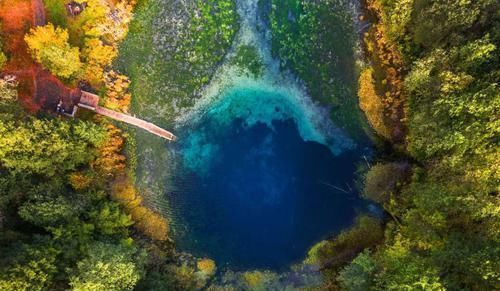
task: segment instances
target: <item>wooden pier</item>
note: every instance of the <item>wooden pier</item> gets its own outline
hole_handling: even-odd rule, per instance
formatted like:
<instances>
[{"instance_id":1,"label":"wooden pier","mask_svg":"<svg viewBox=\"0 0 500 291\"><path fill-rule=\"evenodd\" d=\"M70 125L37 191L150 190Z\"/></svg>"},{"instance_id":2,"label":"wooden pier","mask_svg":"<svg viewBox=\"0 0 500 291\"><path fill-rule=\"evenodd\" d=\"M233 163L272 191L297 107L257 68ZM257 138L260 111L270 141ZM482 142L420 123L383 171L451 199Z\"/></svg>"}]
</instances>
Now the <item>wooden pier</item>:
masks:
<instances>
[{"instance_id":1,"label":"wooden pier","mask_svg":"<svg viewBox=\"0 0 500 291\"><path fill-rule=\"evenodd\" d=\"M132 116L105 108L99 106L99 96L85 91L81 91L82 93L79 101L77 104L78 107L85 108L93 111L99 114L110 118L119 121L132 125L145 130L151 133L171 141L176 141L176 136L170 132L154 124Z\"/></svg>"}]
</instances>

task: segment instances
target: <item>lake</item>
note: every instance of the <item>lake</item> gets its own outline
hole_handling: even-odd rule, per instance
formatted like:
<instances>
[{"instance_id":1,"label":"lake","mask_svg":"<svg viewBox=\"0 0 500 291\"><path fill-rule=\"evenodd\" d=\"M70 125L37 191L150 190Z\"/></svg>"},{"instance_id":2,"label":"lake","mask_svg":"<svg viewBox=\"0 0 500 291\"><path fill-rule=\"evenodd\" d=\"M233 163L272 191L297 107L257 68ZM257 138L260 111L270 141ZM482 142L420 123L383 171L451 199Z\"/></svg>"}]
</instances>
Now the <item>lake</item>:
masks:
<instances>
[{"instance_id":1,"label":"lake","mask_svg":"<svg viewBox=\"0 0 500 291\"><path fill-rule=\"evenodd\" d=\"M176 225L175 238L180 250L214 259L218 265L236 269L262 268L279 270L304 259L307 251L313 244L351 225L358 213L366 210L366 202L360 198L355 189L355 173L359 163L364 163L363 156L369 154L371 148L361 143L334 149L318 142L303 140L314 135L298 128L308 128L287 97L274 92L240 88L234 88L224 95L200 119L179 131L179 141L174 147L180 162L175 165L175 178L169 180L167 199L175 205L175 216L181 222Z\"/></svg>"}]
</instances>

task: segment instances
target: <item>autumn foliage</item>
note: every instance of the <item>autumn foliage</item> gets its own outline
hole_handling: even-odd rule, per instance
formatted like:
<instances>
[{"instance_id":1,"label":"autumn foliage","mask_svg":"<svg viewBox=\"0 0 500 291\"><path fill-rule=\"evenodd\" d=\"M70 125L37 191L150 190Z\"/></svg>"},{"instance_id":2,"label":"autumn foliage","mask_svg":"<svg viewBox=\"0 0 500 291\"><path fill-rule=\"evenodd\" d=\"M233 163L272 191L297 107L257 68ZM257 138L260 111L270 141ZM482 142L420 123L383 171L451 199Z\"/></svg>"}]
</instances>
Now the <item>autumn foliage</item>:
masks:
<instances>
[{"instance_id":1,"label":"autumn foliage","mask_svg":"<svg viewBox=\"0 0 500 291\"><path fill-rule=\"evenodd\" d=\"M105 106L109 108L126 112L130 104L131 100L131 95L128 90L130 85L130 81L127 76L122 75L112 70L105 74L106 95L105 102Z\"/></svg>"},{"instance_id":2,"label":"autumn foliage","mask_svg":"<svg viewBox=\"0 0 500 291\"><path fill-rule=\"evenodd\" d=\"M168 223L166 219L154 211L142 205L142 197L137 192L137 191L131 182L126 176L122 176L119 180L116 181L112 188L111 194L112 198L124 206L126 212L131 215L132 218L135 223L135 227L143 234L154 240L163 241L168 238Z\"/></svg>"},{"instance_id":3,"label":"autumn foliage","mask_svg":"<svg viewBox=\"0 0 500 291\"><path fill-rule=\"evenodd\" d=\"M363 99L365 107L364 111L377 133L390 140L399 143L403 141L404 134L406 130L405 121L405 97L403 93L403 82L405 65L401 55L396 45L388 38L388 34L385 23L383 21L382 13L379 1L373 0L369 0L367 4L368 11L376 17L378 21L365 33L364 38L365 47L372 61L372 67L361 74L360 79L359 97Z\"/></svg>"},{"instance_id":4,"label":"autumn foliage","mask_svg":"<svg viewBox=\"0 0 500 291\"><path fill-rule=\"evenodd\" d=\"M372 127L378 134L387 139L391 140L391 131L390 127L386 125L384 99L383 97L378 95L376 91L375 84L373 77L373 69L369 68L363 71L360 76L359 81L359 87L358 92L360 108L362 109L366 116L369 122Z\"/></svg>"},{"instance_id":5,"label":"autumn foliage","mask_svg":"<svg viewBox=\"0 0 500 291\"><path fill-rule=\"evenodd\" d=\"M87 174L83 172L78 171L78 172L71 173L69 176L69 181L71 186L77 191L87 189L90 185L92 182L92 176Z\"/></svg>"},{"instance_id":6,"label":"autumn foliage","mask_svg":"<svg viewBox=\"0 0 500 291\"><path fill-rule=\"evenodd\" d=\"M135 223L134 225L136 229L151 239L161 241L167 240L168 236L168 221L156 212L143 205L143 200L126 172L126 157L121 153L124 145L124 140L121 130L112 124L107 125L108 140L99 148L99 156L93 164L93 168L102 175L114 177L111 187L111 198L118 202L124 207L126 213L130 215ZM73 180L78 181L76 174Z\"/></svg>"},{"instance_id":7,"label":"autumn foliage","mask_svg":"<svg viewBox=\"0 0 500 291\"><path fill-rule=\"evenodd\" d=\"M69 37L68 33L66 29L58 28L54 27L51 23L45 26L40 26L30 30L29 34L25 36L25 40L34 59L41 64L55 75L59 77L66 78L74 77L78 73L82 66L79 49L75 47L71 47L68 41Z\"/></svg>"},{"instance_id":8,"label":"autumn foliage","mask_svg":"<svg viewBox=\"0 0 500 291\"><path fill-rule=\"evenodd\" d=\"M82 52L83 57L85 61L85 70L84 75L87 81L91 84L95 86L100 86L103 81L106 68L111 65L112 60L117 56L117 50L114 46L106 45L100 40L96 38L91 38L85 40L85 46Z\"/></svg>"},{"instance_id":9,"label":"autumn foliage","mask_svg":"<svg viewBox=\"0 0 500 291\"><path fill-rule=\"evenodd\" d=\"M138 206L130 211L132 218L135 222L135 226L139 231L143 233L150 238L154 240L163 241L167 240L168 236L168 224L166 220L160 215L154 211L146 207L142 206Z\"/></svg>"},{"instance_id":10,"label":"autumn foliage","mask_svg":"<svg viewBox=\"0 0 500 291\"><path fill-rule=\"evenodd\" d=\"M113 125L109 123L106 127L108 137L105 143L100 147L99 152L99 158L94 161L93 166L99 173L106 175L114 176L122 174L126 168L126 157L120 153L124 144L124 140L121 135L122 131Z\"/></svg>"}]
</instances>

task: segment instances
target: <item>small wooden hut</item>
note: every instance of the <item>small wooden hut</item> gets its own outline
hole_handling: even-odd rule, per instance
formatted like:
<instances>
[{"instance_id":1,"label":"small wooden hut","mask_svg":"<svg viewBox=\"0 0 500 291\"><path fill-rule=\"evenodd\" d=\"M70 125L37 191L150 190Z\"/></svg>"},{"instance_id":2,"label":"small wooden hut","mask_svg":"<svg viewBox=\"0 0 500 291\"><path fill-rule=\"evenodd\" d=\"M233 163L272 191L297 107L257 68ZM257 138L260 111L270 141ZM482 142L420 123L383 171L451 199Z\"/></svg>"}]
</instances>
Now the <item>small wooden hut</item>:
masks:
<instances>
[{"instance_id":1,"label":"small wooden hut","mask_svg":"<svg viewBox=\"0 0 500 291\"><path fill-rule=\"evenodd\" d=\"M86 8L87 4L88 3L84 2L80 3L75 1L72 1L66 4L66 9L69 15L70 15L73 17L75 17L82 13L85 8Z\"/></svg>"}]
</instances>

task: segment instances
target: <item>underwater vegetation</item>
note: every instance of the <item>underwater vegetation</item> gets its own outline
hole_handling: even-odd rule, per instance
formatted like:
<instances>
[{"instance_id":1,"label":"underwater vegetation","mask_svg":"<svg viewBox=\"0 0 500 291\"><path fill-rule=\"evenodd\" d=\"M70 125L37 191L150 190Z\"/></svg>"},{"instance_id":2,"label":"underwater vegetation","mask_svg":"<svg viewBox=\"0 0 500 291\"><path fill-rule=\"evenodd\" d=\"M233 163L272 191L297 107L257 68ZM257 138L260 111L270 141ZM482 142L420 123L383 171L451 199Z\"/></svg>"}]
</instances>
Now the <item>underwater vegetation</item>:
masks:
<instances>
[{"instance_id":1,"label":"underwater vegetation","mask_svg":"<svg viewBox=\"0 0 500 291\"><path fill-rule=\"evenodd\" d=\"M135 97L132 104L133 108L146 114L156 122L172 122L176 115L180 113L182 109L191 107L200 96L203 85L206 85L213 74L217 64L221 62L238 28L238 16L236 12L235 2L231 0L215 1L176 1L150 0L137 7L134 20L130 26L130 36L120 45L120 55L117 61L117 66L130 76L134 81L131 87L131 91Z\"/></svg>"},{"instance_id":2,"label":"underwater vegetation","mask_svg":"<svg viewBox=\"0 0 500 291\"><path fill-rule=\"evenodd\" d=\"M288 0L260 0L259 4L261 16L269 28L271 35L271 42L272 54L278 58L282 68L290 69L303 81L307 88L307 92L316 100L325 105L331 106L331 115L335 124L344 128L352 135L360 134L359 124L363 122L357 105L356 90L356 83L358 71L357 56L359 42L357 38L357 27L355 19L357 16L356 5L353 1L341 0L315 2Z\"/></svg>"},{"instance_id":3,"label":"underwater vegetation","mask_svg":"<svg viewBox=\"0 0 500 291\"><path fill-rule=\"evenodd\" d=\"M232 61L235 66L242 68L242 70L248 70L249 73L253 75L254 78L257 78L261 76L263 68L262 60L258 53L256 48L251 45L242 45L237 48L237 51Z\"/></svg>"}]
</instances>

